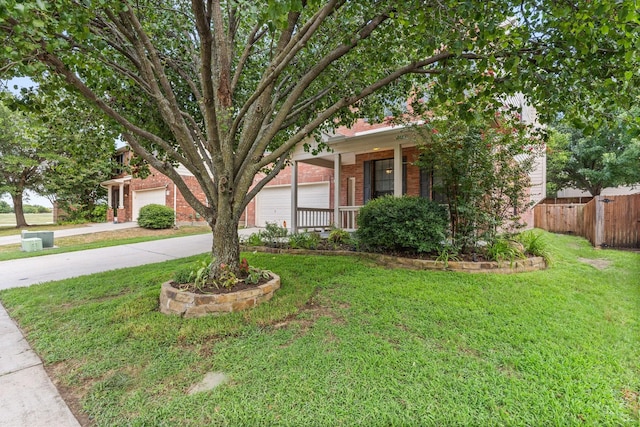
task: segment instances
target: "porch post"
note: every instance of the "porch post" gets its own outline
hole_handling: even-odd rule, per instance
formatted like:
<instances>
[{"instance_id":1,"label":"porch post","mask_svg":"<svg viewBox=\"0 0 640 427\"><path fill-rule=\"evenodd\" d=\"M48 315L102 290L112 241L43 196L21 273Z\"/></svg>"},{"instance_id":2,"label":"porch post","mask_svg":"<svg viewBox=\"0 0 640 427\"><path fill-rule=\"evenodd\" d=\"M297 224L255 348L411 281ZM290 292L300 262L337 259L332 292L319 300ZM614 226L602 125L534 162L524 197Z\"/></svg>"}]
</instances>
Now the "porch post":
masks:
<instances>
[{"instance_id":1,"label":"porch post","mask_svg":"<svg viewBox=\"0 0 640 427\"><path fill-rule=\"evenodd\" d=\"M401 197L402 195L403 185L402 181L403 177L402 152L402 148L401 144L397 144L394 148L394 161L393 165L394 173L394 197Z\"/></svg>"},{"instance_id":2,"label":"porch post","mask_svg":"<svg viewBox=\"0 0 640 427\"><path fill-rule=\"evenodd\" d=\"M108 209L112 209L112 185L108 185L107 188L107 196L108 198L107 203Z\"/></svg>"},{"instance_id":3,"label":"porch post","mask_svg":"<svg viewBox=\"0 0 640 427\"><path fill-rule=\"evenodd\" d=\"M340 200L341 178L341 154L335 154L334 157L334 221L334 225L338 228L342 228L342 223L340 213Z\"/></svg>"},{"instance_id":4,"label":"porch post","mask_svg":"<svg viewBox=\"0 0 640 427\"><path fill-rule=\"evenodd\" d=\"M120 183L119 186L119 192L118 209L124 209L124 201L123 203L124 195L124 183Z\"/></svg>"},{"instance_id":5,"label":"porch post","mask_svg":"<svg viewBox=\"0 0 640 427\"><path fill-rule=\"evenodd\" d=\"M297 177L298 173L298 161L293 161L291 173L291 227L292 233L297 233L298 225L298 217L297 213L298 203L298 181Z\"/></svg>"}]
</instances>

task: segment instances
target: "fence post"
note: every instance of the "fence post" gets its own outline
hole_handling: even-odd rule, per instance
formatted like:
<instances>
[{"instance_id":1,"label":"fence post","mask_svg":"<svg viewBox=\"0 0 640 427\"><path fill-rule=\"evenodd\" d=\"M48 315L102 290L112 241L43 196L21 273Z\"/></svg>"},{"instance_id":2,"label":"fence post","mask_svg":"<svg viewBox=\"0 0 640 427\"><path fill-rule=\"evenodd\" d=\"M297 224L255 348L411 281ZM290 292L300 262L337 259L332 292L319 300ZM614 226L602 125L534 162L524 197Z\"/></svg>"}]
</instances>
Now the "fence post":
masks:
<instances>
[{"instance_id":1,"label":"fence post","mask_svg":"<svg viewBox=\"0 0 640 427\"><path fill-rule=\"evenodd\" d=\"M602 196L595 196L596 203L595 210L596 213L595 218L595 229L594 248L601 248L603 244L604 236L604 227L605 223L604 212L604 204Z\"/></svg>"}]
</instances>

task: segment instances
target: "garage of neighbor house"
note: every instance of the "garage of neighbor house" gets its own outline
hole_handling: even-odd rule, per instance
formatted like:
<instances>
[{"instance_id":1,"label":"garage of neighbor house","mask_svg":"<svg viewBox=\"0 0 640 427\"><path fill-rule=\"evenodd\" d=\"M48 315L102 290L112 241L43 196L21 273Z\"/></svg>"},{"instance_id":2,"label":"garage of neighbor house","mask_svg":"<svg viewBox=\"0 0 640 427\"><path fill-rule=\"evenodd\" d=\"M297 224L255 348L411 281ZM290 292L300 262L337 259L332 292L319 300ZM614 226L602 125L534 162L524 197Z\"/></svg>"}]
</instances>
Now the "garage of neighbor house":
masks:
<instances>
[{"instance_id":1,"label":"garage of neighbor house","mask_svg":"<svg viewBox=\"0 0 640 427\"><path fill-rule=\"evenodd\" d=\"M139 215L140 209L144 206L151 204L157 204L165 206L166 202L166 190L163 186L162 188L139 190L132 192L132 220L137 222Z\"/></svg>"}]
</instances>

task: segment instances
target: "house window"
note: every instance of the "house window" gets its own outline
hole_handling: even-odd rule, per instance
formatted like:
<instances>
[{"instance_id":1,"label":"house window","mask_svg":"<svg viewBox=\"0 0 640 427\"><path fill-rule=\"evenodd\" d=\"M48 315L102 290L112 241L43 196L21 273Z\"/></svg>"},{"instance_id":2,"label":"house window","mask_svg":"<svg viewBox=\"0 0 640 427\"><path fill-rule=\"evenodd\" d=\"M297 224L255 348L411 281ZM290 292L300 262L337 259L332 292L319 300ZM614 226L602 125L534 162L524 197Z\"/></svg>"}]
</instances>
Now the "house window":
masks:
<instances>
[{"instance_id":1,"label":"house window","mask_svg":"<svg viewBox=\"0 0 640 427\"><path fill-rule=\"evenodd\" d=\"M394 195L394 179L396 175L394 169L394 158L379 160L365 161L363 165L364 173L364 185L363 204L371 199L387 195ZM407 158L403 157L401 177L402 181L402 194L406 194Z\"/></svg>"},{"instance_id":2,"label":"house window","mask_svg":"<svg viewBox=\"0 0 640 427\"><path fill-rule=\"evenodd\" d=\"M115 162L117 166L115 170L116 175L121 175L124 171L124 153L119 153L121 154L117 154L114 158L114 162Z\"/></svg>"},{"instance_id":3,"label":"house window","mask_svg":"<svg viewBox=\"0 0 640 427\"><path fill-rule=\"evenodd\" d=\"M382 160L378 160L373 162L373 197L375 198L387 195L392 195L394 191L394 178L393 159L386 159Z\"/></svg>"}]
</instances>

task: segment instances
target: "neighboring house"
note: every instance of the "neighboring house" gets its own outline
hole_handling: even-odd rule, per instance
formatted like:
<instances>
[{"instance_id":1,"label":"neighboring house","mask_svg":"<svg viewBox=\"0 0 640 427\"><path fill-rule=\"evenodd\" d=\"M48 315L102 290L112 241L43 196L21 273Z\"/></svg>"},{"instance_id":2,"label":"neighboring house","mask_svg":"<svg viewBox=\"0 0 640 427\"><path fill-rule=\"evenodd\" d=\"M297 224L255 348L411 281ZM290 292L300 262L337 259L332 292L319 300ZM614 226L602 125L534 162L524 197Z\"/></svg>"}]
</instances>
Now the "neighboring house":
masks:
<instances>
[{"instance_id":1,"label":"neighboring house","mask_svg":"<svg viewBox=\"0 0 640 427\"><path fill-rule=\"evenodd\" d=\"M433 177L430 172L421 170L413 164L418 156L418 146L404 127L384 124L370 124L360 119L351 129L339 128L334 135L325 135L325 141L332 151L314 155L304 150L301 143L292 153L292 165L282 170L272 181L268 183L248 205L240 222L242 226L265 226L269 221L294 230L324 228L334 225L346 229L357 229L357 211L370 199L388 194L420 196L438 200L438 195L433 192ZM151 175L144 179L122 174L102 183L109 191L108 221L136 221L141 207L153 203L166 205L176 210L176 224L204 222L186 202L169 178L151 168ZM532 206L545 198L546 178L546 159L543 155L536 159L535 170L530 174L532 185L528 191ZM512 97L506 102L520 107L523 121L535 124L535 110L525 104L522 97ZM185 168L181 167L179 172L200 200L206 200L196 180ZM131 154L127 146L117 151L118 160L125 165ZM526 224L533 226L533 207L519 214ZM310 140L312 146L316 141Z\"/></svg>"},{"instance_id":2,"label":"neighboring house","mask_svg":"<svg viewBox=\"0 0 640 427\"><path fill-rule=\"evenodd\" d=\"M628 195L633 194L640 193L640 183L633 186L607 187L602 190L600 195L605 196L609 196ZM592 196L589 192L574 188L566 188L558 191L556 198L578 198L582 197L591 198Z\"/></svg>"},{"instance_id":3,"label":"neighboring house","mask_svg":"<svg viewBox=\"0 0 640 427\"><path fill-rule=\"evenodd\" d=\"M107 189L108 201L107 221L127 222L137 221L141 207L151 204L159 204L172 208L176 214L176 224L207 224L186 201L173 182L164 174L150 167L150 176L143 178L135 177L125 171L133 152L126 146L116 150L116 161L123 166L122 172L100 184ZM263 226L268 222L276 222L281 225L290 220L291 169L286 167L275 179L271 181L247 207L239 225L248 226ZM301 168L299 172L301 185L299 193L308 206L318 208L330 208L331 202L330 184L333 178L332 171L321 167L309 165ZM206 202L206 198L195 178L185 167L179 167L178 171L199 201Z\"/></svg>"},{"instance_id":4,"label":"neighboring house","mask_svg":"<svg viewBox=\"0 0 640 427\"><path fill-rule=\"evenodd\" d=\"M151 204L158 204L170 207L176 212L176 223L195 223L203 220L199 216L187 203L172 181L168 177L154 169L150 168L150 175L144 179L133 176L125 170L133 154L128 145L117 149L115 156L117 163L123 166L120 173L100 185L107 189L108 201L107 221L122 222L137 221L140 210L143 206ZM202 201L206 199L195 178L186 168L180 167L179 172L197 197Z\"/></svg>"}]
</instances>

